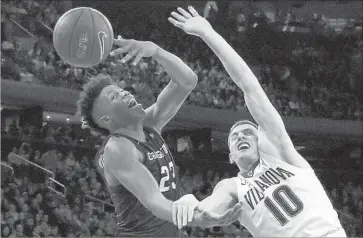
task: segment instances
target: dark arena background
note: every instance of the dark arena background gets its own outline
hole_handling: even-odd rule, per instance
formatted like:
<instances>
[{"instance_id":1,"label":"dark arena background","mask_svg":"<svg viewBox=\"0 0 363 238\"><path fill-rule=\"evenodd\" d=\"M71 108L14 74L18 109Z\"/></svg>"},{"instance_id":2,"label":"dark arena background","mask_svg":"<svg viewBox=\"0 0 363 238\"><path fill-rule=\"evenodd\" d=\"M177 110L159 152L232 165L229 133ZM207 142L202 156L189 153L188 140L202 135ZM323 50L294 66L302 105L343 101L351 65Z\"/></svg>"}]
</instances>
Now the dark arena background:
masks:
<instances>
[{"instance_id":1,"label":"dark arena background","mask_svg":"<svg viewBox=\"0 0 363 238\"><path fill-rule=\"evenodd\" d=\"M104 182L96 171L93 157L104 138L81 126L81 118L76 115L76 103L82 86L92 75L107 74L136 95L137 100L143 103L144 108L152 104L169 79L163 68L152 60L146 59L136 67L119 63L117 58L109 58L97 66L85 70L67 65L57 56L52 43L52 31L58 18L69 9L81 6L95 7L110 19L116 36L120 34L125 38L152 41L178 56L194 70L199 79L198 84L174 119L166 126L162 135L172 151L178 167L184 194L193 193L199 200L208 196L219 180L237 175L237 167L229 163L227 139L229 127L238 119L251 117L245 105L242 91L237 89L216 56L199 38L190 36L170 24L166 18L175 7L193 5L233 47L245 60L254 72L272 103L282 116L288 131L297 149L311 164L326 190L349 237L362 237L362 169L361 165L362 123L362 1L203 1L91 1L19 0L1 2L1 237L98 237L113 236L116 225L113 212L114 208ZM250 237L248 231L237 222L229 226L206 229L193 228L190 232L194 237Z\"/></svg>"}]
</instances>

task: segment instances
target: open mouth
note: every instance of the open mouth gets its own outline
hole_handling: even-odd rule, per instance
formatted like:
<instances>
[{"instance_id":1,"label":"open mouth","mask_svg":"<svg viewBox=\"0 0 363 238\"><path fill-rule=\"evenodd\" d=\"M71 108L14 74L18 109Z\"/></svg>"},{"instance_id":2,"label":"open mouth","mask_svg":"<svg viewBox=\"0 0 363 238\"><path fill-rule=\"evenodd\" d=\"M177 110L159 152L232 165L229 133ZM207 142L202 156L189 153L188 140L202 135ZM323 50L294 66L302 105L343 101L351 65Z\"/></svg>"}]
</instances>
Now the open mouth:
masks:
<instances>
[{"instance_id":1,"label":"open mouth","mask_svg":"<svg viewBox=\"0 0 363 238\"><path fill-rule=\"evenodd\" d=\"M137 104L138 106L138 104L135 99L131 99L133 100L130 100L128 104L128 108L132 108L136 106Z\"/></svg>"},{"instance_id":2,"label":"open mouth","mask_svg":"<svg viewBox=\"0 0 363 238\"><path fill-rule=\"evenodd\" d=\"M238 150L246 150L250 148L251 147L249 143L245 142L242 142L237 145Z\"/></svg>"}]
</instances>

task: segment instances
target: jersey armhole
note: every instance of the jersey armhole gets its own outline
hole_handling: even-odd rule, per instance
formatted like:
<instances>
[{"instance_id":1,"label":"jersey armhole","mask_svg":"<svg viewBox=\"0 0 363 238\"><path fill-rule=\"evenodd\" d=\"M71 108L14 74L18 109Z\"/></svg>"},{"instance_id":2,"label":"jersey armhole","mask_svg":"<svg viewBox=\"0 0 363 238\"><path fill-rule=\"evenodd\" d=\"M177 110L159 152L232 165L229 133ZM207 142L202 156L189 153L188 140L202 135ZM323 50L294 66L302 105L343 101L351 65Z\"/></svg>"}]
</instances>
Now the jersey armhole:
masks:
<instances>
[{"instance_id":1,"label":"jersey armhole","mask_svg":"<svg viewBox=\"0 0 363 238\"><path fill-rule=\"evenodd\" d=\"M239 200L239 196L242 192L240 187L241 187L242 184L243 186L243 181L244 181L241 177L240 179L240 175L237 175L237 176L233 178L233 179L235 183L236 189L236 196L237 202L241 202Z\"/></svg>"},{"instance_id":2,"label":"jersey armhole","mask_svg":"<svg viewBox=\"0 0 363 238\"><path fill-rule=\"evenodd\" d=\"M236 198L238 203L242 202L243 201L240 201L240 195L241 197L243 193L242 189L242 185L243 186L247 184L243 177L242 177L239 175L233 178L233 179L235 183L236 189ZM241 226L245 227L244 223L243 216L240 216L238 220ZM242 207L243 207L243 203L242 203Z\"/></svg>"}]
</instances>

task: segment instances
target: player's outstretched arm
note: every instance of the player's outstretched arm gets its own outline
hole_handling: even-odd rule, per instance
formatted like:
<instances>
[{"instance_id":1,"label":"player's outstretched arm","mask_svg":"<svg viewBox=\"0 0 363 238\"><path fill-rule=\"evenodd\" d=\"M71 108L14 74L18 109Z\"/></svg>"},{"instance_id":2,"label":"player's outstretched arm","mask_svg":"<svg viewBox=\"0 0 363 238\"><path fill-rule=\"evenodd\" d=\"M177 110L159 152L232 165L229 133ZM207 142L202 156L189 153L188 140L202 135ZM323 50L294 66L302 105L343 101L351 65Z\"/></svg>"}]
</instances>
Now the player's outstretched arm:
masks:
<instances>
[{"instance_id":1,"label":"player's outstretched arm","mask_svg":"<svg viewBox=\"0 0 363 238\"><path fill-rule=\"evenodd\" d=\"M196 87L198 80L197 76L192 69L191 69L179 58L173 54L164 50L158 46L158 49L153 57L157 61L162 65L170 77L171 79L170 81L158 96L156 103L147 109L146 112L147 113L145 123L149 123L160 132L165 125L174 117L192 90Z\"/></svg>"},{"instance_id":2,"label":"player's outstretched arm","mask_svg":"<svg viewBox=\"0 0 363 238\"><path fill-rule=\"evenodd\" d=\"M198 15L194 8L189 7L189 13L182 9L178 8L179 13L173 12L171 15L175 18L169 18L169 22L182 29L187 33L201 37L220 59L232 79L244 93L246 103L250 112L260 127L260 133L265 134L268 139L277 149L281 158L287 162L298 167L307 168L311 168L305 159L298 154L285 128L283 121L281 117L271 103L255 76L246 63L235 51L211 26L207 20ZM264 148L264 144L259 143L260 148Z\"/></svg>"},{"instance_id":3,"label":"player's outstretched arm","mask_svg":"<svg viewBox=\"0 0 363 238\"><path fill-rule=\"evenodd\" d=\"M129 52L123 59L122 61L126 62L135 56L134 64L135 66L142 57L152 57L162 65L172 80L169 83L163 90L158 97L156 103L146 109L146 117L144 121L144 124L155 129L160 132L165 125L174 117L190 93L195 87L198 81L197 76L180 58L166 51L154 43L149 41L126 40L119 37L120 38L113 41L117 45L122 47L117 49L110 54L113 55Z\"/></svg>"},{"instance_id":4,"label":"player's outstretched arm","mask_svg":"<svg viewBox=\"0 0 363 238\"><path fill-rule=\"evenodd\" d=\"M175 210L174 213L173 222L181 228L181 222L184 227L187 219L189 226L197 226L205 228L216 226L222 226L231 224L239 218L242 212L241 208L241 204L238 202L236 194L236 185L233 179L226 179L219 182L214 189L213 193L208 197L203 200L197 205L195 209L194 215L192 218L189 214L183 213L180 210L178 206L185 204L190 204L190 199L187 194L174 203L173 209Z\"/></svg>"},{"instance_id":5,"label":"player's outstretched arm","mask_svg":"<svg viewBox=\"0 0 363 238\"><path fill-rule=\"evenodd\" d=\"M124 138L111 138L107 144L104 151L104 167L107 172L112 174L123 186L136 196L143 205L156 216L167 221L172 222L173 202L167 199L163 196L155 179L147 168L139 161L136 148L131 142ZM196 206L192 206L193 210Z\"/></svg>"},{"instance_id":6,"label":"player's outstretched arm","mask_svg":"<svg viewBox=\"0 0 363 238\"><path fill-rule=\"evenodd\" d=\"M205 210L221 214L227 211L232 208L237 203L238 203L236 190L237 190L235 182L231 179L224 179L219 182L218 183L213 190L213 193L198 204L198 208L202 210Z\"/></svg>"}]
</instances>

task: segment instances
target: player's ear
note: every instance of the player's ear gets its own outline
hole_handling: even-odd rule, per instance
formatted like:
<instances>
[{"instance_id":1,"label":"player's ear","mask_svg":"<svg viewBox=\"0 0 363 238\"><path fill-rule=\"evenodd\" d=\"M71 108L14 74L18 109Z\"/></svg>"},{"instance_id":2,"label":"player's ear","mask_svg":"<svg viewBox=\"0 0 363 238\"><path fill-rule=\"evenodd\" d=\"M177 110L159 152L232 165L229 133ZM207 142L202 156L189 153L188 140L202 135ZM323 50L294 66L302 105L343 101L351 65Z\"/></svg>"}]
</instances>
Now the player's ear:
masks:
<instances>
[{"instance_id":1,"label":"player's ear","mask_svg":"<svg viewBox=\"0 0 363 238\"><path fill-rule=\"evenodd\" d=\"M230 163L233 164L234 162L234 160L232 154L230 152L229 157Z\"/></svg>"},{"instance_id":2,"label":"player's ear","mask_svg":"<svg viewBox=\"0 0 363 238\"><path fill-rule=\"evenodd\" d=\"M109 116L105 115L106 116L102 116L99 120L101 124L102 125L109 129L110 129L110 125L112 120L111 119Z\"/></svg>"}]
</instances>

